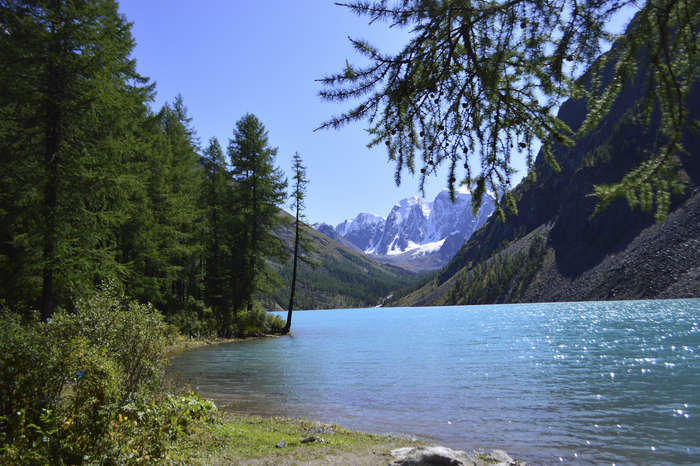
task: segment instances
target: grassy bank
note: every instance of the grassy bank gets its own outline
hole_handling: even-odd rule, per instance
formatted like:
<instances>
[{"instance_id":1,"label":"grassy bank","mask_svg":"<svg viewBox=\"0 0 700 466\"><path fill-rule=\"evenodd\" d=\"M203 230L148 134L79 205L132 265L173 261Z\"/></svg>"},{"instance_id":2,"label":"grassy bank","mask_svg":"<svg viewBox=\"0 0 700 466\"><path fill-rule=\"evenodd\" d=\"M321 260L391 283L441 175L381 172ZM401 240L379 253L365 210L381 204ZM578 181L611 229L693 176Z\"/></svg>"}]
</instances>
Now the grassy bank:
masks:
<instances>
[{"instance_id":1,"label":"grassy bank","mask_svg":"<svg viewBox=\"0 0 700 466\"><path fill-rule=\"evenodd\" d=\"M173 446L172 460L188 464L214 465L221 464L258 464L281 465L304 464L387 464L390 459L389 453L393 448L420 444L401 437L385 436L352 431L339 426L304 420L273 417L244 416L222 413L214 423L195 425L186 436L181 436Z\"/></svg>"},{"instance_id":2,"label":"grassy bank","mask_svg":"<svg viewBox=\"0 0 700 466\"><path fill-rule=\"evenodd\" d=\"M335 425L326 425L316 421L275 417L246 416L223 412L218 412L213 422L192 423L183 435L179 435L170 445L168 458L176 463L208 465L225 464L257 464L282 465L322 463L327 464L357 464L372 465L389 463L389 450L403 446L420 444L404 438L357 432ZM167 352L168 358L187 350L209 345L244 341L253 338L276 337L280 335L268 335L257 337L225 339L194 338L178 335L168 341Z\"/></svg>"},{"instance_id":3,"label":"grassy bank","mask_svg":"<svg viewBox=\"0 0 700 466\"><path fill-rule=\"evenodd\" d=\"M328 425L315 421L277 417L247 416L224 412L218 412L213 422L196 423L189 426L186 433L177 437L170 446L169 459L177 463L206 465L247 464L289 465L296 464L346 464L369 465L387 464L390 460L389 451L404 446L422 444L406 438L357 432L335 425ZM276 337L280 335L267 335L258 337L225 339L197 339L179 335L169 341L167 353L169 357L190 349L209 345L244 341L253 338ZM311 441L301 442L307 438Z\"/></svg>"}]
</instances>

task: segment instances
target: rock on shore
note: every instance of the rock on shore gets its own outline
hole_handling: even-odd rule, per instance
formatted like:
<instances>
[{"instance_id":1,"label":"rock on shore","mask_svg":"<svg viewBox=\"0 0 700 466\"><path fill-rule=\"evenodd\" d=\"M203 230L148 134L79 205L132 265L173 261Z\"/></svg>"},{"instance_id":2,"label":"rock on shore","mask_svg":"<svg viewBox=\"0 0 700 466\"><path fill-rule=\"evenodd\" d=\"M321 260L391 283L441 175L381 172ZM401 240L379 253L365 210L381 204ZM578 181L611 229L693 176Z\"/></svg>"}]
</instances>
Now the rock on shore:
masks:
<instances>
[{"instance_id":1,"label":"rock on shore","mask_svg":"<svg viewBox=\"0 0 700 466\"><path fill-rule=\"evenodd\" d=\"M418 447L408 447L396 449L391 451L391 455L394 459L390 464L394 466L497 466L523 466L526 464L513 459L505 452L501 450L494 450L487 454L470 455L463 451L459 450L453 450L449 448L441 446L422 446Z\"/></svg>"}]
</instances>

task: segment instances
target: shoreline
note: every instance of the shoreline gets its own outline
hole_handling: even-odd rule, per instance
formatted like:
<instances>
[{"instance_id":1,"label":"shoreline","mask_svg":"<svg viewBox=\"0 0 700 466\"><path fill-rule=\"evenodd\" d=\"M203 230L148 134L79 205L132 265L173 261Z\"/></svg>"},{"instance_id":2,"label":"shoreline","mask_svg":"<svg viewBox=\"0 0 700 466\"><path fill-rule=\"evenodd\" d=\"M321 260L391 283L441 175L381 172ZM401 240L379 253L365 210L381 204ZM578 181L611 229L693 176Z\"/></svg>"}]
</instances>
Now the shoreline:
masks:
<instances>
[{"instance_id":1,"label":"shoreline","mask_svg":"<svg viewBox=\"0 0 700 466\"><path fill-rule=\"evenodd\" d=\"M196 338L186 337L180 334L179 333L176 337L169 341L164 351L165 357L168 359L185 351L206 346L242 342L259 339L268 338L278 338L286 335L274 334L266 334L253 336L229 338L222 338L218 337L212 338Z\"/></svg>"},{"instance_id":2,"label":"shoreline","mask_svg":"<svg viewBox=\"0 0 700 466\"><path fill-rule=\"evenodd\" d=\"M177 441L176 451L188 452L176 460L189 464L253 464L257 465L330 464L347 464L371 466L387 465L404 466L431 463L478 466L522 466L526 463L511 458L505 451L499 450L486 451L480 450L465 451L452 449L429 441L408 436L362 432L319 421L279 416L243 414L239 412L228 411L221 407L215 423L195 426L186 437ZM264 338L277 338L284 335L263 335L239 338L192 339L179 335L166 347L166 355L168 359L185 351L206 346L241 342Z\"/></svg>"},{"instance_id":3,"label":"shoreline","mask_svg":"<svg viewBox=\"0 0 700 466\"><path fill-rule=\"evenodd\" d=\"M297 464L313 465L346 464L361 466L408 466L438 464L481 466L523 466L527 464L512 458L502 450L464 452L420 440L394 435L382 435L351 430L338 425L302 419L233 414L221 412L216 423L196 426L185 438L178 441L176 451L186 452L181 457L173 458L176 462L207 465L228 464L272 465L289 466Z\"/></svg>"}]
</instances>

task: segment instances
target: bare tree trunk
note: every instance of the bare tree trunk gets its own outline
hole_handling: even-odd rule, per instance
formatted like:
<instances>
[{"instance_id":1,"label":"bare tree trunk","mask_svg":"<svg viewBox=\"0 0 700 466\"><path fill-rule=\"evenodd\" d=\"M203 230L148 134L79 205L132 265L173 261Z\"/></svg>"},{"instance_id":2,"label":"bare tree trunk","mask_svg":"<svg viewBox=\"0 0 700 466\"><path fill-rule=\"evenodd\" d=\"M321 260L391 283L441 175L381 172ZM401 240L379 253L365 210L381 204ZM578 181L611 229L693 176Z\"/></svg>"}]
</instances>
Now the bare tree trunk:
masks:
<instances>
[{"instance_id":1,"label":"bare tree trunk","mask_svg":"<svg viewBox=\"0 0 700 466\"><path fill-rule=\"evenodd\" d=\"M295 287L297 271L297 265L299 241L299 206L297 205L296 213L295 232L295 239L293 263L292 280L291 285L290 300L288 308L288 313L286 323L282 333L289 333L291 326L292 315L294 302L295 291Z\"/></svg>"},{"instance_id":2,"label":"bare tree trunk","mask_svg":"<svg viewBox=\"0 0 700 466\"><path fill-rule=\"evenodd\" d=\"M43 240L43 252L42 289L40 305L41 318L45 321L52 315L55 309L54 273L56 267L58 186L59 180L59 154L61 142L61 123L62 117L60 105L63 95L64 77L59 65L50 56L47 68L46 83L47 87L46 114L44 163L46 170L46 183L44 188L43 213L45 221ZM54 25L52 31L54 38L50 53L55 53L63 50Z\"/></svg>"}]
</instances>

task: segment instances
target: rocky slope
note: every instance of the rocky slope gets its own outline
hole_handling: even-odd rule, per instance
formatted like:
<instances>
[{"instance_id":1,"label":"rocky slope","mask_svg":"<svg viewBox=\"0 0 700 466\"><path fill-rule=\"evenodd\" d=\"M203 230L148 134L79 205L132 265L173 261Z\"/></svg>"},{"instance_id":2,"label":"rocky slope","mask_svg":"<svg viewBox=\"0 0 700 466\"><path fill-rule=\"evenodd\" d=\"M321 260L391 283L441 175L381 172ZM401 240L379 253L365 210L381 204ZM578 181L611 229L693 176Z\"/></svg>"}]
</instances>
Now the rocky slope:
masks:
<instances>
[{"instance_id":1,"label":"rocky slope","mask_svg":"<svg viewBox=\"0 0 700 466\"><path fill-rule=\"evenodd\" d=\"M333 239L344 242L380 261L415 270L437 269L445 265L472 234L485 223L495 208L494 197L485 195L483 204L475 216L471 212L471 194L467 191L457 191L454 202L451 201L447 190L442 190L432 202L416 197L401 200L392 208L386 219L371 213L362 213L341 223L335 227L323 223L315 226L318 231Z\"/></svg>"},{"instance_id":2,"label":"rocky slope","mask_svg":"<svg viewBox=\"0 0 700 466\"><path fill-rule=\"evenodd\" d=\"M655 223L653 213L632 210L624 199L617 200L601 213L593 216L595 200L589 196L595 185L615 182L648 157L659 143L658 114L649 127L642 126L635 105L645 91L643 80L626 85L607 116L596 129L577 141L574 147L556 147L555 153L562 170L557 174L539 158L536 163L537 181L524 181L514 190L520 214L509 216L504 224L493 217L472 237L445 268L421 288L398 300L396 304L467 304L476 303L700 297L700 135L688 132L683 145L690 152L680 159L686 186L684 193L674 197L670 214L663 223ZM580 125L585 115L585 101L570 101L563 104L558 115L574 129ZM700 119L700 93L697 85L688 100L692 118Z\"/></svg>"}]
</instances>

